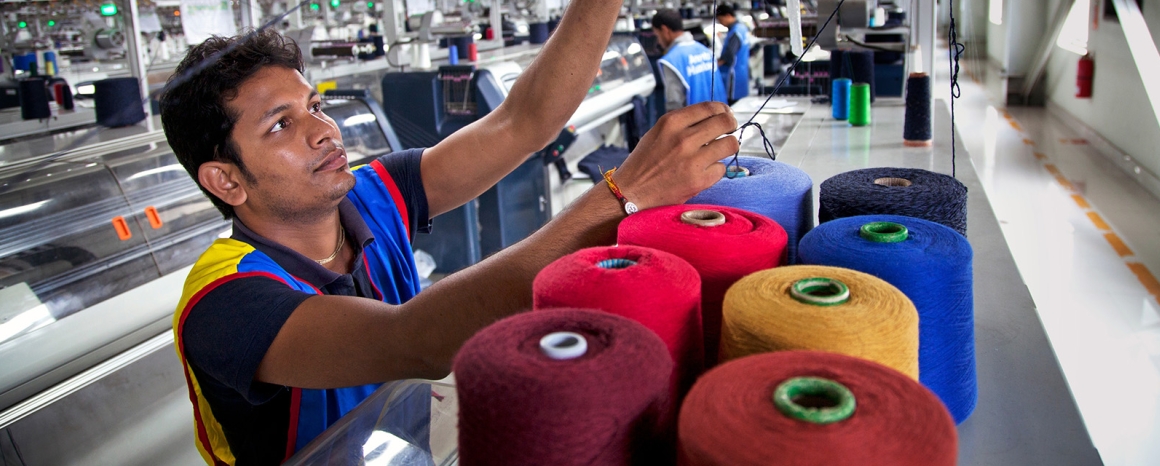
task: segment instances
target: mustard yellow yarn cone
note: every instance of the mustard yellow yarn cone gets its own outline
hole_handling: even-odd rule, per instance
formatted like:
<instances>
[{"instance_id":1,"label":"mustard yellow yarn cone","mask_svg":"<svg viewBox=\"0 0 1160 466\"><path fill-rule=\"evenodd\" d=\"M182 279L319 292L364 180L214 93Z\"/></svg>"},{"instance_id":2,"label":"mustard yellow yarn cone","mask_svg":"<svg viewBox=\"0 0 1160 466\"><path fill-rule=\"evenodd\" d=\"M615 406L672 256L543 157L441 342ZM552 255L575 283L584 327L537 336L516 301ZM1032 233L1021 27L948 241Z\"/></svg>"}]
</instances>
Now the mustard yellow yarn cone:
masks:
<instances>
[{"instance_id":1,"label":"mustard yellow yarn cone","mask_svg":"<svg viewBox=\"0 0 1160 466\"><path fill-rule=\"evenodd\" d=\"M728 291L723 302L723 322L720 352L722 362L758 353L792 350L812 350L833 352L867 359L895 369L913 378L918 379L918 313L913 303L897 288L871 275L843 268L805 265L774 268L749 275L737 282Z\"/></svg>"}]
</instances>

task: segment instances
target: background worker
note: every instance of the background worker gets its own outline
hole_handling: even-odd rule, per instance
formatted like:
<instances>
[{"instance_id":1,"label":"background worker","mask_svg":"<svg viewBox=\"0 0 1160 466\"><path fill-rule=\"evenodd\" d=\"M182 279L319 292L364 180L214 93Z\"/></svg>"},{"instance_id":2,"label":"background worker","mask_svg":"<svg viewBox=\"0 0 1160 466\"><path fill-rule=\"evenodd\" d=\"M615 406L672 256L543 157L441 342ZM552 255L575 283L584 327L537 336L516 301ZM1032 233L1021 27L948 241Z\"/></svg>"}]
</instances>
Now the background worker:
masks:
<instances>
[{"instance_id":1,"label":"background worker","mask_svg":"<svg viewBox=\"0 0 1160 466\"><path fill-rule=\"evenodd\" d=\"M735 11L731 5L723 4L718 7L716 13L716 20L728 29L721 57L718 62L720 68L720 72L730 105L749 95L749 63L750 47L748 41L748 27L737 19Z\"/></svg>"},{"instance_id":2,"label":"background worker","mask_svg":"<svg viewBox=\"0 0 1160 466\"><path fill-rule=\"evenodd\" d=\"M658 41L666 51L663 57L659 60L665 95L665 111L669 112L690 105L713 100L726 103L727 97L722 81L713 77L714 54L710 49L695 41L690 33L684 30L682 18L676 10L664 9L656 13L651 22Z\"/></svg>"}]
</instances>

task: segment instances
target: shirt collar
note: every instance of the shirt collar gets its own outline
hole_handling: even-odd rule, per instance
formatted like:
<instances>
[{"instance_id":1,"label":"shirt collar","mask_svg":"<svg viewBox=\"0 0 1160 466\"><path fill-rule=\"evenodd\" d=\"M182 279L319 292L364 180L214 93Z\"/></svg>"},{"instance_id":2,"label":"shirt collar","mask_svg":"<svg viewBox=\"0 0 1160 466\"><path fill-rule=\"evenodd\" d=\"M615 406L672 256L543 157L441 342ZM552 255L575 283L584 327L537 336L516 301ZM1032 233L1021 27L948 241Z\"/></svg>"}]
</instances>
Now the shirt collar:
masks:
<instances>
[{"instance_id":1,"label":"shirt collar","mask_svg":"<svg viewBox=\"0 0 1160 466\"><path fill-rule=\"evenodd\" d=\"M674 40L665 50L666 53L670 51L676 47L680 45L694 41L692 34L687 31L685 31L674 39Z\"/></svg>"},{"instance_id":2,"label":"shirt collar","mask_svg":"<svg viewBox=\"0 0 1160 466\"><path fill-rule=\"evenodd\" d=\"M254 232L235 217L233 221L233 239L247 243L268 256L289 273L299 279L303 280L320 289L340 278L341 275L326 268L309 258L281 244L266 238ZM373 235L358 210L350 200L344 197L339 204L340 222L348 237L352 240L356 250L355 263L361 261L362 250L374 240Z\"/></svg>"},{"instance_id":3,"label":"shirt collar","mask_svg":"<svg viewBox=\"0 0 1160 466\"><path fill-rule=\"evenodd\" d=\"M673 45L676 45L682 43L690 42L694 42L694 39L691 33L687 31L685 31L674 40Z\"/></svg>"}]
</instances>

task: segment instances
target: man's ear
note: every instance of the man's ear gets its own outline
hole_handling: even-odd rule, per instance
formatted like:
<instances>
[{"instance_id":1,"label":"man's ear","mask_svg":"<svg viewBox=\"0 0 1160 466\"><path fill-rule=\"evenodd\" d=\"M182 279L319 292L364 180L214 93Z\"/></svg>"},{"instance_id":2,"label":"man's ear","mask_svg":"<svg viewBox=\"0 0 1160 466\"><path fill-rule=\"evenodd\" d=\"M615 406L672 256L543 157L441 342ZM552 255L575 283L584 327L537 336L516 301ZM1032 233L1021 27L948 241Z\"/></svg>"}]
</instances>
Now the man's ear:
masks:
<instances>
[{"instance_id":1,"label":"man's ear","mask_svg":"<svg viewBox=\"0 0 1160 466\"><path fill-rule=\"evenodd\" d=\"M245 203L248 197L242 181L243 177L236 165L215 161L202 163L198 171L198 181L201 186L227 204L237 207Z\"/></svg>"}]
</instances>

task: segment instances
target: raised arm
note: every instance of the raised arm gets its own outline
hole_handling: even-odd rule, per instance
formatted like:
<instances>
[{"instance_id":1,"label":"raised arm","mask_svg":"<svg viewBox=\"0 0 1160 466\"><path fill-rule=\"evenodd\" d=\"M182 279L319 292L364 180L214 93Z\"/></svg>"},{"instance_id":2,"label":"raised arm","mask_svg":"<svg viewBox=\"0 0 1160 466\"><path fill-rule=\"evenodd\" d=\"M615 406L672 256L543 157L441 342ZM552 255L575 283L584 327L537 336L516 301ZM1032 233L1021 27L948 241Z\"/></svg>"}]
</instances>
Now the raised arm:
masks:
<instances>
[{"instance_id":1,"label":"raised arm","mask_svg":"<svg viewBox=\"0 0 1160 466\"><path fill-rule=\"evenodd\" d=\"M617 222L626 215L616 199L603 184L596 186L532 236L471 267L445 278L403 305L394 306L368 299L337 296L317 296L307 299L291 314L268 350L255 376L258 381L305 388L329 388L408 378L441 378L449 372L452 358L464 342L478 330L503 317L529 309L532 303L532 282L536 274L553 260L585 247L614 244ZM726 105L709 101L668 114L644 138L614 177L626 197L643 208L681 203L722 178L726 167L718 161L739 149L735 137L716 138L736 128L736 122Z\"/></svg>"},{"instance_id":2,"label":"raised arm","mask_svg":"<svg viewBox=\"0 0 1160 466\"><path fill-rule=\"evenodd\" d=\"M553 35L530 66L520 77L503 103L493 112L453 134L435 146L426 150L421 163L422 176L432 217L453 209L480 195L513 170L531 154L543 148L555 138L581 103L596 76L614 24L623 2L619 0L573 0Z\"/></svg>"}]
</instances>

